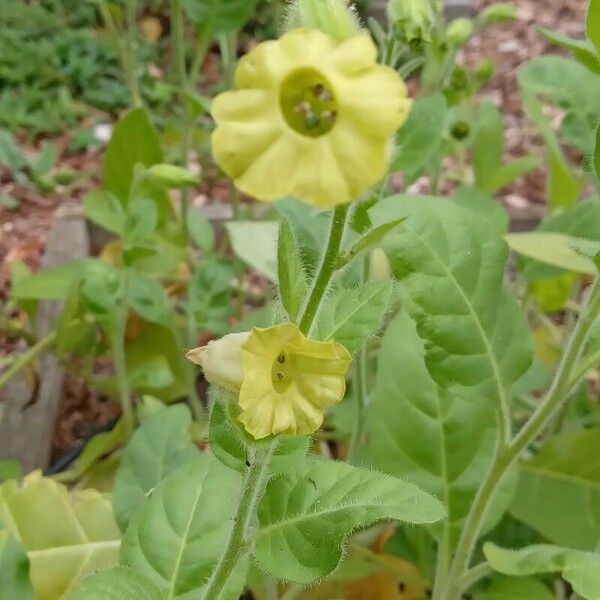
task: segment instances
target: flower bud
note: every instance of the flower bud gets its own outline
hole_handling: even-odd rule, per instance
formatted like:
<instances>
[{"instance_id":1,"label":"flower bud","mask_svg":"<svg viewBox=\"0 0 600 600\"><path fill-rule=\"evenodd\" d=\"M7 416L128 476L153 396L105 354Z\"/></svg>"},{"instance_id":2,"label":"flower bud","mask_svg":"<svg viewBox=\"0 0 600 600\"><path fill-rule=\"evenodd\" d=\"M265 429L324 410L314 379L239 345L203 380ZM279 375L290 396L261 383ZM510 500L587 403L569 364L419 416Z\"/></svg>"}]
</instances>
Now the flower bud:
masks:
<instances>
[{"instance_id":1,"label":"flower bud","mask_svg":"<svg viewBox=\"0 0 600 600\"><path fill-rule=\"evenodd\" d=\"M350 38L360 33L360 25L355 11L346 0L294 0L288 11L286 21L286 30L301 27L320 30L340 42Z\"/></svg>"},{"instance_id":2,"label":"flower bud","mask_svg":"<svg viewBox=\"0 0 600 600\"><path fill-rule=\"evenodd\" d=\"M495 66L493 62L489 59L484 59L477 64L474 71L474 75L477 81L478 82L483 85L487 84L493 77L495 73Z\"/></svg>"},{"instance_id":3,"label":"flower bud","mask_svg":"<svg viewBox=\"0 0 600 600\"><path fill-rule=\"evenodd\" d=\"M429 34L434 18L431 0L390 0L388 7L388 18L391 23L396 25L404 35L408 42L418 39L430 40Z\"/></svg>"},{"instance_id":4,"label":"flower bud","mask_svg":"<svg viewBox=\"0 0 600 600\"><path fill-rule=\"evenodd\" d=\"M471 36L473 32L473 21L466 18L459 18L452 21L448 26L446 33L448 42L453 45L459 47L465 44Z\"/></svg>"},{"instance_id":5,"label":"flower bud","mask_svg":"<svg viewBox=\"0 0 600 600\"><path fill-rule=\"evenodd\" d=\"M513 20L515 17L515 7L510 3L499 2L491 5L482 11L477 20L484 26L490 24L507 22Z\"/></svg>"},{"instance_id":6,"label":"flower bud","mask_svg":"<svg viewBox=\"0 0 600 600\"><path fill-rule=\"evenodd\" d=\"M384 250L380 247L376 247L371 252L369 256L369 281L376 281L387 280L391 279L391 268L389 260Z\"/></svg>"},{"instance_id":7,"label":"flower bud","mask_svg":"<svg viewBox=\"0 0 600 600\"><path fill-rule=\"evenodd\" d=\"M209 343L208 345L191 350L185 355L189 360L202 367L205 377L209 383L214 384L234 393L238 393L243 380L242 361L242 346L251 334L248 332L230 334Z\"/></svg>"}]
</instances>

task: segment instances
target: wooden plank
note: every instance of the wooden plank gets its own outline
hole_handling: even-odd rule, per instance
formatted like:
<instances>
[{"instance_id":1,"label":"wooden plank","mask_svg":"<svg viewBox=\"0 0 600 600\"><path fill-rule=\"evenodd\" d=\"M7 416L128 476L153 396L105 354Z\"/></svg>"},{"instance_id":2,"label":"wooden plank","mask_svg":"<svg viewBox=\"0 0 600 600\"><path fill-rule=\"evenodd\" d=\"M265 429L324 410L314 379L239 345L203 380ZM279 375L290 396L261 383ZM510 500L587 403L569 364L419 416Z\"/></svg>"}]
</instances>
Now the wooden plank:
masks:
<instances>
[{"instance_id":1,"label":"wooden plank","mask_svg":"<svg viewBox=\"0 0 600 600\"><path fill-rule=\"evenodd\" d=\"M21 373L10 381L0 392L0 458L17 460L26 472L36 469L45 469L49 462L56 415L63 388L64 372L56 359L51 354L45 353L39 359L36 366L37 377L33 377L30 371ZM84 218L80 206L64 206L57 210L48 239L47 248L42 263L42 269L56 266L85 258L89 251L89 242ZM62 303L58 301L45 301L39 305L37 329L40 339L49 334L62 310Z\"/></svg>"}]
</instances>

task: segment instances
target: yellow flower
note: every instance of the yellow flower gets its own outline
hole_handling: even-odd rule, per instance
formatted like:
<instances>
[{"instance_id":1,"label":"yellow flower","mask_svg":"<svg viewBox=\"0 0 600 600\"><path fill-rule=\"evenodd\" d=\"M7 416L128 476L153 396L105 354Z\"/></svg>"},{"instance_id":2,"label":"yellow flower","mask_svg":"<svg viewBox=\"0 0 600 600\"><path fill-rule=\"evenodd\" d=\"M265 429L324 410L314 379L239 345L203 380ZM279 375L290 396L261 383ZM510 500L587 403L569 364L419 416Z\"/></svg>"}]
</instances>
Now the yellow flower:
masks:
<instances>
[{"instance_id":1,"label":"yellow flower","mask_svg":"<svg viewBox=\"0 0 600 600\"><path fill-rule=\"evenodd\" d=\"M241 60L236 75L237 91L225 92L214 99L212 110L217 126L212 138L213 153L218 163L242 191L263 201L272 201L288 196L294 196L316 207L330 208L357 198L385 174L388 157L388 144L393 134L406 119L410 105L405 86L394 70L376 63L377 49L368 34L357 35L340 43L318 30L294 29L277 40L261 43Z\"/></svg>"},{"instance_id":2,"label":"yellow flower","mask_svg":"<svg viewBox=\"0 0 600 600\"><path fill-rule=\"evenodd\" d=\"M322 425L324 409L341 400L345 392L345 376L351 361L351 355L345 347L333 341L321 342L306 338L295 325L287 323L264 329L256 328L250 333L229 335L203 348L188 352L189 358L202 365L208 381L239 393L238 404L241 411L238 417L248 433L258 440L273 434L285 433L293 435L311 434Z\"/></svg>"}]
</instances>

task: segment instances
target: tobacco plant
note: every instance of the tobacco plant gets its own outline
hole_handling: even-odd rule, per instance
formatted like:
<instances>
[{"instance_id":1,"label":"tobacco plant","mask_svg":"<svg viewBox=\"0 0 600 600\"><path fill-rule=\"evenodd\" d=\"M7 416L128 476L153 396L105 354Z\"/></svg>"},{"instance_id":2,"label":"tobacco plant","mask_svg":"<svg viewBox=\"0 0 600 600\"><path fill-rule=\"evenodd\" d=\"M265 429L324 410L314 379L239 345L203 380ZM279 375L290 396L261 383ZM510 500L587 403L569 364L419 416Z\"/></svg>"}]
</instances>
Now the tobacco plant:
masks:
<instances>
[{"instance_id":1,"label":"tobacco plant","mask_svg":"<svg viewBox=\"0 0 600 600\"><path fill-rule=\"evenodd\" d=\"M566 40L548 31L542 34L572 51L580 62L545 56L521 67L518 77L526 112L543 137L547 159L548 215L534 232L510 233L508 215L492 194L541 163L529 155L505 163L501 113L490 101L477 104L475 95L491 74L488 64L469 72L457 63L458 50L474 33L511 13L505 5L494 6L475 19L444 24L438 4L424 1L390 2L388 27L372 24L374 37L342 0L299 0L292 5L280 38L260 43L240 59L228 89L212 99L212 156L236 190L269 206L265 220L236 220L226 225L230 248L219 250L212 227L190 209L186 189L198 182L185 167L166 164L156 133L143 107L132 110L118 123L105 159L105 188L85 198L86 216L116 236L100 257L53 272L29 275L15 268L11 301L31 313L50 287L67 302L56 333L36 343L8 372L11 376L51 345L63 357L79 357L81 375L120 397L124 414L114 430L93 438L72 469L53 478L6 472L0 495L0 599L236 599L246 592L258 599L378 598L495 599L600 598L600 561L598 369L600 362L600 76L600 2L590 2L586 41ZM238 259L264 278L269 302L230 331L233 306L244 293ZM183 100L194 81L186 67L181 20L174 29ZM214 6L183 2L190 16L217 29L222 25ZM566 113L559 133L550 126L542 107L551 102ZM93 364L109 353L115 372L100 382ZM410 100L402 76L419 73L421 94ZM401 192L426 174L430 195ZM206 407L197 391L195 363L209 386ZM216 339L193 349L201 331L212 331ZM563 147L567 144L587 157L577 165ZM198 115L189 102L182 117L188 127ZM192 139L184 134L181 155L185 164ZM181 190L178 212L168 200L172 190ZM220 37L222 51L233 40Z\"/></svg>"}]
</instances>

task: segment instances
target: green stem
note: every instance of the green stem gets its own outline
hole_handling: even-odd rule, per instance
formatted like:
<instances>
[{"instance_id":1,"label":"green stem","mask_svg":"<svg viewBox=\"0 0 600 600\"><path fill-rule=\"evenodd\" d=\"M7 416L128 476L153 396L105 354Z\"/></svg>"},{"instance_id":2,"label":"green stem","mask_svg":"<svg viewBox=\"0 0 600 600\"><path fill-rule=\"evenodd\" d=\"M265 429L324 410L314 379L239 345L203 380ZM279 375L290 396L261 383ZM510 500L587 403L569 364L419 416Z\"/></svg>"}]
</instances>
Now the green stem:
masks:
<instances>
[{"instance_id":1,"label":"green stem","mask_svg":"<svg viewBox=\"0 0 600 600\"><path fill-rule=\"evenodd\" d=\"M353 459L356 451L360 448L364 439L364 427L368 400L367 377L367 353L366 342L361 347L359 354L355 357L353 366L354 370L353 384L355 388L354 394L356 405L356 411L352 436L347 456L349 461Z\"/></svg>"},{"instance_id":2,"label":"green stem","mask_svg":"<svg viewBox=\"0 0 600 600\"><path fill-rule=\"evenodd\" d=\"M131 430L135 425L135 417L131 397L129 382L127 376L127 372L125 352L125 341L127 320L129 311L130 277L126 269L123 275L123 293L121 309L112 332L112 345L113 361L118 390L122 409L123 418Z\"/></svg>"},{"instance_id":3,"label":"green stem","mask_svg":"<svg viewBox=\"0 0 600 600\"><path fill-rule=\"evenodd\" d=\"M318 310L322 299L326 292L332 276L335 270L345 228L346 220L349 208L349 204L344 204L335 208L332 218L331 226L328 244L317 276L314 282L307 304L300 322L299 328L304 334L308 334Z\"/></svg>"},{"instance_id":4,"label":"green stem","mask_svg":"<svg viewBox=\"0 0 600 600\"><path fill-rule=\"evenodd\" d=\"M570 379L569 386L573 387L591 370L600 366L600 350L598 350L583 359L574 369Z\"/></svg>"},{"instance_id":5,"label":"green stem","mask_svg":"<svg viewBox=\"0 0 600 600\"><path fill-rule=\"evenodd\" d=\"M448 585L446 589L441 590L440 600L453 600L459 597L458 583L467 571L487 510L502 479L508 469L518 457L547 426L556 412L567 399L572 388L573 382L572 374L574 366L580 354L591 326L600 312L600 277L594 284L589 300L578 321L566 347L550 388L543 400L525 425L508 446L504 445L500 439L491 465L482 483L472 504L459 540L448 578Z\"/></svg>"},{"instance_id":6,"label":"green stem","mask_svg":"<svg viewBox=\"0 0 600 600\"><path fill-rule=\"evenodd\" d=\"M234 519L233 527L226 547L201 596L201 600L221 600L231 576L235 570L238 562L248 548L248 530L259 500L262 496L268 475L271 457L279 440L275 437L263 457L257 456L254 449L248 459L251 463L245 474L242 486L242 493ZM329 240L320 269L303 315L300 329L306 334L308 333L335 268L340 248L349 206L344 205L335 209L332 220Z\"/></svg>"},{"instance_id":7,"label":"green stem","mask_svg":"<svg viewBox=\"0 0 600 600\"><path fill-rule=\"evenodd\" d=\"M487 562L483 562L467 571L459 581L459 585L458 586L461 591L469 589L481 580L490 575L494 572L491 566Z\"/></svg>"},{"instance_id":8,"label":"green stem","mask_svg":"<svg viewBox=\"0 0 600 600\"><path fill-rule=\"evenodd\" d=\"M216 566L201 596L202 600L221 600L226 592L227 585L246 549L246 537L252 519L256 511L257 504L264 489L268 475L270 459L278 440L275 437L262 460L257 455L247 457L253 463L247 470L242 483L242 495L235 515L231 532L227 545Z\"/></svg>"},{"instance_id":9,"label":"green stem","mask_svg":"<svg viewBox=\"0 0 600 600\"><path fill-rule=\"evenodd\" d=\"M51 347L55 343L57 336L57 332L55 331L40 340L26 352L16 359L6 371L0 375L0 388L7 384L16 374L32 362L43 352Z\"/></svg>"}]
</instances>

